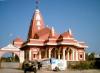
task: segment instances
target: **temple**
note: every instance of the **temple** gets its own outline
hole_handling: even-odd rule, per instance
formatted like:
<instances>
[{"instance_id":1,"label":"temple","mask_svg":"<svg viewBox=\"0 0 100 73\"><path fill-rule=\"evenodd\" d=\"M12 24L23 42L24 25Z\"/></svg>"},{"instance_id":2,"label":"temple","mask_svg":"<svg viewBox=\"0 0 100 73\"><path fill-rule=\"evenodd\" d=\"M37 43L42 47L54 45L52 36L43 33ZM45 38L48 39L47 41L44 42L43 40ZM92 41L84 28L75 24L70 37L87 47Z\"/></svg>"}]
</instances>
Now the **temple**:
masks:
<instances>
[{"instance_id":1,"label":"temple","mask_svg":"<svg viewBox=\"0 0 100 73\"><path fill-rule=\"evenodd\" d=\"M27 41L23 42L23 45L22 42L20 39L17 39L17 41L14 41L14 45L18 45L17 46L19 45L21 50L24 50L25 56L25 60L42 60L50 58L63 59L69 61L85 61L85 50L87 47L84 42L81 42L75 39L71 30L72 29L67 29L69 30L65 32L60 34L57 34L53 26L51 29L50 27L46 27L44 23L44 21L40 11L38 8L36 8L32 18L31 21L28 33Z\"/></svg>"}]
</instances>

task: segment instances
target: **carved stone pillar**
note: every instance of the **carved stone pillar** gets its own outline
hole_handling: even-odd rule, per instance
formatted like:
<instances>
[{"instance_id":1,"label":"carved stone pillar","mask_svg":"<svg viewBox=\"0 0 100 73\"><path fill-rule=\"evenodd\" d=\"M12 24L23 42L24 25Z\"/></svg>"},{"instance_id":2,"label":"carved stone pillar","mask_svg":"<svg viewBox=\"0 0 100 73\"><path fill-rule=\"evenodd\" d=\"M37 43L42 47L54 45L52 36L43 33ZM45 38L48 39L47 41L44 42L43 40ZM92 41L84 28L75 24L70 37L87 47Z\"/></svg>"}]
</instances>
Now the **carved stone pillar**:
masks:
<instances>
[{"instance_id":1,"label":"carved stone pillar","mask_svg":"<svg viewBox=\"0 0 100 73\"><path fill-rule=\"evenodd\" d=\"M58 59L60 59L60 48L58 51Z\"/></svg>"},{"instance_id":2,"label":"carved stone pillar","mask_svg":"<svg viewBox=\"0 0 100 73\"><path fill-rule=\"evenodd\" d=\"M74 50L72 50L72 59L74 62Z\"/></svg>"},{"instance_id":3,"label":"carved stone pillar","mask_svg":"<svg viewBox=\"0 0 100 73\"><path fill-rule=\"evenodd\" d=\"M51 50L53 49L49 48L49 58L51 58Z\"/></svg>"},{"instance_id":4,"label":"carved stone pillar","mask_svg":"<svg viewBox=\"0 0 100 73\"><path fill-rule=\"evenodd\" d=\"M85 55L85 51L84 54L84 62L86 60Z\"/></svg>"},{"instance_id":5,"label":"carved stone pillar","mask_svg":"<svg viewBox=\"0 0 100 73\"><path fill-rule=\"evenodd\" d=\"M30 62L32 58L32 52L33 51L29 50L29 58Z\"/></svg>"},{"instance_id":6,"label":"carved stone pillar","mask_svg":"<svg viewBox=\"0 0 100 73\"><path fill-rule=\"evenodd\" d=\"M69 51L67 54L67 59L69 62Z\"/></svg>"},{"instance_id":7,"label":"carved stone pillar","mask_svg":"<svg viewBox=\"0 0 100 73\"><path fill-rule=\"evenodd\" d=\"M39 50L39 59L41 59L41 50Z\"/></svg>"},{"instance_id":8,"label":"carved stone pillar","mask_svg":"<svg viewBox=\"0 0 100 73\"><path fill-rule=\"evenodd\" d=\"M67 49L63 48L63 58L65 61L65 50Z\"/></svg>"}]
</instances>

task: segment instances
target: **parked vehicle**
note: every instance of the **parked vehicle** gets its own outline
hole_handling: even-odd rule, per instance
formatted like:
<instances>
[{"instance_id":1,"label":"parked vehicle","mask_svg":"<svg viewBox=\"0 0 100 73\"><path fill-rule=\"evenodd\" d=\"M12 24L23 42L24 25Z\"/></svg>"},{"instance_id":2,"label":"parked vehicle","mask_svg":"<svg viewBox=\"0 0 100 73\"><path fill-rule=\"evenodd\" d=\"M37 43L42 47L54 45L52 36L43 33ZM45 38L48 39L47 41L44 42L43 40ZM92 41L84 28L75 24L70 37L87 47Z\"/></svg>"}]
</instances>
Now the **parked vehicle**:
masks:
<instances>
[{"instance_id":1,"label":"parked vehicle","mask_svg":"<svg viewBox=\"0 0 100 73\"><path fill-rule=\"evenodd\" d=\"M37 73L37 62L35 61L31 62L33 61L26 61L23 63L23 67L24 73L31 72Z\"/></svg>"},{"instance_id":2,"label":"parked vehicle","mask_svg":"<svg viewBox=\"0 0 100 73\"><path fill-rule=\"evenodd\" d=\"M37 70L40 70L42 66L42 63L37 61L27 61L23 62L22 68L24 71L24 73L31 72L37 73Z\"/></svg>"}]
</instances>

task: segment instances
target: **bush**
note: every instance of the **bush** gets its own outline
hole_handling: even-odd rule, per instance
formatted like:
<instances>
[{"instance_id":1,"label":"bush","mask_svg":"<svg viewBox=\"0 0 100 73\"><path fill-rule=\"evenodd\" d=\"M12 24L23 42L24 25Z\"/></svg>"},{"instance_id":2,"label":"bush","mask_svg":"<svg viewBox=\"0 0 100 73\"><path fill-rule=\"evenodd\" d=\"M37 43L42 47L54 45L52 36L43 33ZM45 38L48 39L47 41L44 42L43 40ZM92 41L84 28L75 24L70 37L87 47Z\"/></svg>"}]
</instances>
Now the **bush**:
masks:
<instances>
[{"instance_id":1,"label":"bush","mask_svg":"<svg viewBox=\"0 0 100 73\"><path fill-rule=\"evenodd\" d=\"M80 62L73 65L70 65L70 68L73 69L81 69L79 70L84 69L93 69L95 66L95 61L80 61Z\"/></svg>"},{"instance_id":2,"label":"bush","mask_svg":"<svg viewBox=\"0 0 100 73\"><path fill-rule=\"evenodd\" d=\"M81 69L89 69L90 67L90 63L86 61L87 62L81 62L78 64L78 68Z\"/></svg>"}]
</instances>

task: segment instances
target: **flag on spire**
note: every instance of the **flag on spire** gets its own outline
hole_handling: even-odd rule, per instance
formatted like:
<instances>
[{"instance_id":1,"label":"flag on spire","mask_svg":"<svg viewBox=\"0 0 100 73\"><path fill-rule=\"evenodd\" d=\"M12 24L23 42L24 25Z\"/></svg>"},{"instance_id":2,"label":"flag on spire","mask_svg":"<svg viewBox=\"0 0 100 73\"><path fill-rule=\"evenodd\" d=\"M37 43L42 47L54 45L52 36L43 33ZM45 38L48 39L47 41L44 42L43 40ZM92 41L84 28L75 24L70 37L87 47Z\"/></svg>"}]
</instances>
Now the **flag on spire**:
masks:
<instances>
[{"instance_id":1,"label":"flag on spire","mask_svg":"<svg viewBox=\"0 0 100 73\"><path fill-rule=\"evenodd\" d=\"M41 0L35 0L36 6L37 9L40 1Z\"/></svg>"},{"instance_id":2,"label":"flag on spire","mask_svg":"<svg viewBox=\"0 0 100 73\"><path fill-rule=\"evenodd\" d=\"M39 0L36 0L36 4L39 4Z\"/></svg>"}]
</instances>

